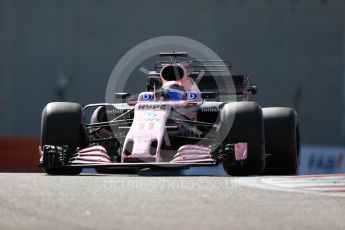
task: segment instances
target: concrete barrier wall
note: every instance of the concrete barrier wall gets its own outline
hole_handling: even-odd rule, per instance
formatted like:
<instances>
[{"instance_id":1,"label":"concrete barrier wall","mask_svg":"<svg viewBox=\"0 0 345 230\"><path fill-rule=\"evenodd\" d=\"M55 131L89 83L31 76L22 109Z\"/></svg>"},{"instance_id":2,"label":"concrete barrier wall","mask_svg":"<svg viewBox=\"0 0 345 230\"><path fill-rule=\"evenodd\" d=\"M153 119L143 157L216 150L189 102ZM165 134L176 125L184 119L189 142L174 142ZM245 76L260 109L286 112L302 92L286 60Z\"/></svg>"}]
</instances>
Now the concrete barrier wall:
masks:
<instances>
[{"instance_id":1,"label":"concrete barrier wall","mask_svg":"<svg viewBox=\"0 0 345 230\"><path fill-rule=\"evenodd\" d=\"M0 172L41 172L38 166L39 160L39 154L38 149L39 141L34 138L13 138L7 137L9 138L0 138Z\"/></svg>"}]
</instances>

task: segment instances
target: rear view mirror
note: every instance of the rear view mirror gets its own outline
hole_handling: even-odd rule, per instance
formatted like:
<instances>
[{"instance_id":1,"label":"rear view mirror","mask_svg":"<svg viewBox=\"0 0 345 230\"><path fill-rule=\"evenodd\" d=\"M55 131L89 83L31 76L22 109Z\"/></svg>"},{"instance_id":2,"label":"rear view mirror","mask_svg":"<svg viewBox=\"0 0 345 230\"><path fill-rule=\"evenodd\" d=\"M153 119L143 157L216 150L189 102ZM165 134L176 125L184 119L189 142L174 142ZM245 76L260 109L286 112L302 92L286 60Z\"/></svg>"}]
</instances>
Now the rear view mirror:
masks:
<instances>
[{"instance_id":1,"label":"rear view mirror","mask_svg":"<svg viewBox=\"0 0 345 230\"><path fill-rule=\"evenodd\" d=\"M255 95L257 92L257 87L256 86L252 86L247 90L253 95Z\"/></svg>"},{"instance_id":2,"label":"rear view mirror","mask_svg":"<svg viewBox=\"0 0 345 230\"><path fill-rule=\"evenodd\" d=\"M126 92L122 92L118 93L114 93L115 99L125 99L129 97L130 95L130 93Z\"/></svg>"}]
</instances>

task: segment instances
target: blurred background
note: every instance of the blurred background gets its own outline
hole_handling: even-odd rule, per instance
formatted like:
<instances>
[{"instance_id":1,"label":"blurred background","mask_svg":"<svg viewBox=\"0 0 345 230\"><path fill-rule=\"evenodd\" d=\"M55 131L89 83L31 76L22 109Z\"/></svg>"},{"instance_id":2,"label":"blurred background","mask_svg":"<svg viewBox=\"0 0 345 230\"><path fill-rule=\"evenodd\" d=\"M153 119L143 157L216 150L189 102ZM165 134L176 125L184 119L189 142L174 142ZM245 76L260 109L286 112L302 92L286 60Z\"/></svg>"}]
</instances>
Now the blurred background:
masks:
<instances>
[{"instance_id":1,"label":"blurred background","mask_svg":"<svg viewBox=\"0 0 345 230\"><path fill-rule=\"evenodd\" d=\"M24 159L23 152L36 152L40 128L41 111L48 102L64 100L85 103L104 102L106 84L111 73L118 60L132 47L143 41L157 36L172 35L183 36L199 41L212 49L222 58L231 60L233 65L232 73L237 74L245 73L252 77L252 82L258 86L258 93L253 99L263 106L286 106L296 108L300 119L302 135L302 143L308 153L310 147L320 146L325 153L335 151L335 156L331 163L335 167L344 163L338 159L345 141L345 0L212 0L141 0L114 1L110 0L0 0L0 157L5 160L0 161L0 170L6 170L10 161L19 158ZM26 154L27 160L35 162L37 157ZM329 159L322 158L325 164L329 165ZM143 78L144 74L137 72Z\"/></svg>"}]
</instances>

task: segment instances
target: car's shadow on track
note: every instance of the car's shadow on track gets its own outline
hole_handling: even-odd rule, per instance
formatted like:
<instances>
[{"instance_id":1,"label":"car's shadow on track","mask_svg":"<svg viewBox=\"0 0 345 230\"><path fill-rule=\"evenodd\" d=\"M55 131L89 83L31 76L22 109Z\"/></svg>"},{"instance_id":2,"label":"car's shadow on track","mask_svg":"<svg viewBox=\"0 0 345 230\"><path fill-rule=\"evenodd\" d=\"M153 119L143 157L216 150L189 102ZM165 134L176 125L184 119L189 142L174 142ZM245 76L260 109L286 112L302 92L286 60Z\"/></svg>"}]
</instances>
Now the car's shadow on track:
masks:
<instances>
[{"instance_id":1,"label":"car's shadow on track","mask_svg":"<svg viewBox=\"0 0 345 230\"><path fill-rule=\"evenodd\" d=\"M208 176L212 176L219 177L228 176L221 165L216 167L197 167L186 169L161 168L149 169L145 169L135 172L130 173L126 172L118 171L114 170L113 172L109 171L108 173L98 173L93 169L84 170L79 176L87 177L90 176L119 176L123 177L128 176L128 177L139 176L156 177L163 176L178 177L191 176L195 177Z\"/></svg>"}]
</instances>

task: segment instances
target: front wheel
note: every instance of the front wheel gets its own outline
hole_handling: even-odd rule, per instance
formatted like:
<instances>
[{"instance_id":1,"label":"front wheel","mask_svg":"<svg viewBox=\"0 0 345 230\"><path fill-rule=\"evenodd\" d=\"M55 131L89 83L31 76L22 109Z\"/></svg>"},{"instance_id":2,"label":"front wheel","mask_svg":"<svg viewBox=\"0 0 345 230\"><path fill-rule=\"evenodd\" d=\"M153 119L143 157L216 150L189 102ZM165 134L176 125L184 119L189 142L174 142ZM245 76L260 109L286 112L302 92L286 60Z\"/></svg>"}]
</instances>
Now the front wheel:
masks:
<instances>
[{"instance_id":1,"label":"front wheel","mask_svg":"<svg viewBox=\"0 0 345 230\"><path fill-rule=\"evenodd\" d=\"M81 105L76 103L66 102L54 102L46 105L42 112L41 129L41 143L42 149L44 145L60 146L67 145L70 151L75 151L79 148L83 148L87 146L87 138L85 130L82 124L83 118L83 113ZM52 175L76 175L80 173L81 169L68 168L60 167L57 165L42 165L46 173ZM43 156L44 160L47 156Z\"/></svg>"},{"instance_id":2,"label":"front wheel","mask_svg":"<svg viewBox=\"0 0 345 230\"><path fill-rule=\"evenodd\" d=\"M233 144L243 142L247 142L248 148L247 159L242 162L236 162L233 157L223 158L223 166L226 172L230 175L256 175L261 173L265 166L264 130L262 110L258 104L254 102L232 102L224 105L221 112L221 119L219 131L219 135L223 136L222 144Z\"/></svg>"}]
</instances>

